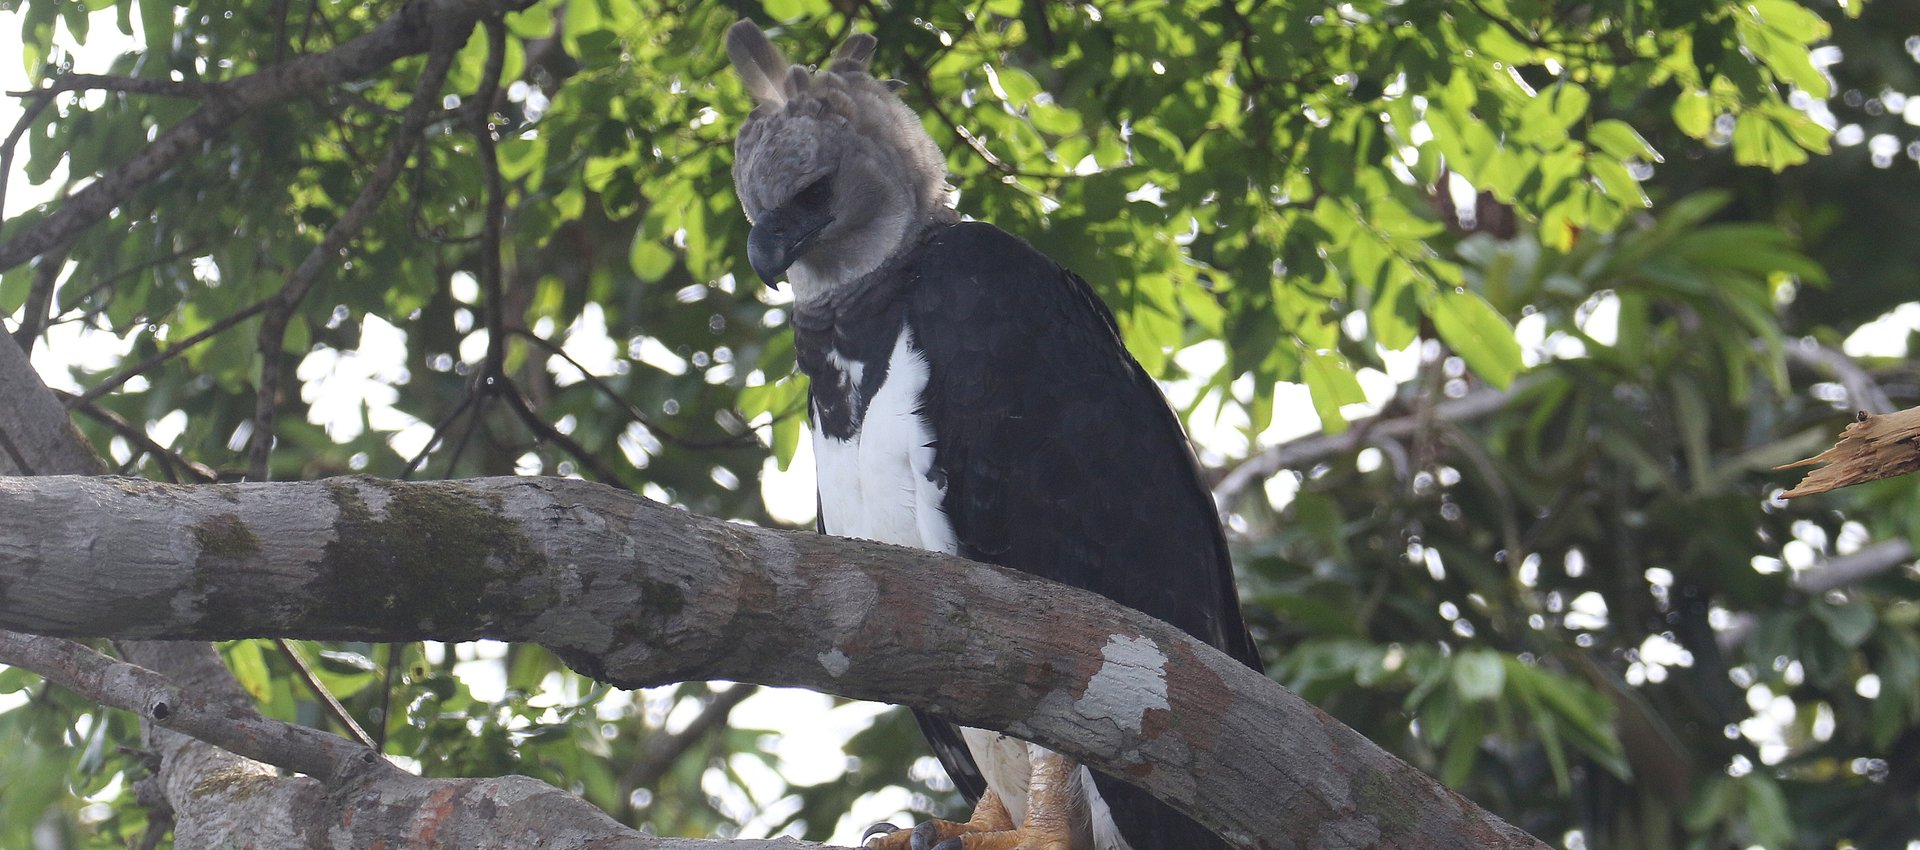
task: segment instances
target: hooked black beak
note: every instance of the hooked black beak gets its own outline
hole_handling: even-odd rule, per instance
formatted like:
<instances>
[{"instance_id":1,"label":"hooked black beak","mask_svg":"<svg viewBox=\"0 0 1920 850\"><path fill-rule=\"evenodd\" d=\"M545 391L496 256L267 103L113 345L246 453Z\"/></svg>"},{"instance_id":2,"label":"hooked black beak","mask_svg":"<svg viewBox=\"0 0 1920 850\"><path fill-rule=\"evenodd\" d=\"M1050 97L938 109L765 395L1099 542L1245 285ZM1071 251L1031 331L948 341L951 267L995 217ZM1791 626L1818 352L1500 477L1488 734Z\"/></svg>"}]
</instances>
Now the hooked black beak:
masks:
<instances>
[{"instance_id":1,"label":"hooked black beak","mask_svg":"<svg viewBox=\"0 0 1920 850\"><path fill-rule=\"evenodd\" d=\"M748 259L754 271L769 288L774 288L777 280L796 260L804 254L821 231L836 219L823 208L810 208L800 205L790 204L767 213L754 223L748 237Z\"/></svg>"}]
</instances>

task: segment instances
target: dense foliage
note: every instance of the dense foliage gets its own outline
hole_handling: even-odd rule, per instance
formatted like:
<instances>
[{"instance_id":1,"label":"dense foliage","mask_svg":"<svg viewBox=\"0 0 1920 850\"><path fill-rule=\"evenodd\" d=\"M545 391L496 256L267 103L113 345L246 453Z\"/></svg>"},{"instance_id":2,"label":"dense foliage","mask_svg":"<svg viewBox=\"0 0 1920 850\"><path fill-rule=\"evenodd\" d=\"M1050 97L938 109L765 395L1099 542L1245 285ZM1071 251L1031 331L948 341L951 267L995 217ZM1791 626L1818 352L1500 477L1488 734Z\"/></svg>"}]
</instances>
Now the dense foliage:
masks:
<instances>
[{"instance_id":1,"label":"dense foliage","mask_svg":"<svg viewBox=\"0 0 1920 850\"><path fill-rule=\"evenodd\" d=\"M1787 504L1775 465L1816 452L1855 408L1920 402L1906 338L1855 332L1909 299L1920 243L1889 232L1920 215L1920 152L1906 96L1920 74L1913 4L1495 0L1443 3L773 1L729 4L546 0L475 31L435 87L430 57L255 108L38 259L0 268L0 312L48 372L65 372L82 428L126 473L181 480L540 473L583 476L722 517L804 525L764 497L803 442L802 385L783 324L785 296L743 276L745 223L731 194L731 135L749 106L716 45L741 15L771 26L789 54L813 62L854 29L880 36L877 60L947 151L961 211L1019 233L1094 283L1148 370L1171 383L1229 510L1247 604L1278 680L1550 844L1578 847L1904 846L1920 837L1920 582L1909 551L1839 583L1831 565L1913 540L1920 493L1905 479ZM692 716L720 719L740 699L698 684L633 699L593 687L532 646L490 653L506 695L477 699L461 650L299 644L321 682L396 755L430 774L530 773L667 834L791 829L822 839L861 795L905 783L917 808L954 806L902 713L887 714L851 742L845 775L809 786L780 781L768 734L739 728L676 736ZM398 1L175 5L157 0L3 0L36 89L6 164L63 196L6 218L0 245L55 226L59 208L250 74L349 42L401 11ZM122 846L140 831L134 725L14 670L1 670L0 757L0 846ZM322 723L313 693L273 643L227 645L234 671L272 714ZM1267 477L1243 469L1305 419L1336 432L1379 408L1345 443ZM382 159L419 139L384 189ZM1872 357L1843 356L1848 338L1881 340Z\"/></svg>"}]
</instances>

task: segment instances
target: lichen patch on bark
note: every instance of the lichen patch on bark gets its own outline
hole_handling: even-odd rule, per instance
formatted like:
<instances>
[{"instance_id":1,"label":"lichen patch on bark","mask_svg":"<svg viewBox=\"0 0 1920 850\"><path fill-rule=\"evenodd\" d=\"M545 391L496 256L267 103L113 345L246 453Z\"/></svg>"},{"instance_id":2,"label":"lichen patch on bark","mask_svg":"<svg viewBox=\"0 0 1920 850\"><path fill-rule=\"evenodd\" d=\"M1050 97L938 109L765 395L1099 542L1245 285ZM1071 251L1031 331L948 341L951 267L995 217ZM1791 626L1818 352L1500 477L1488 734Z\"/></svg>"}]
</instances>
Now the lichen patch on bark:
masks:
<instances>
[{"instance_id":1,"label":"lichen patch on bark","mask_svg":"<svg viewBox=\"0 0 1920 850\"><path fill-rule=\"evenodd\" d=\"M1148 711L1168 709L1166 666L1167 658L1151 638L1114 634L1102 649L1103 664L1088 682L1086 690L1074 703L1074 710L1086 718L1110 720L1122 730L1134 735L1140 735Z\"/></svg>"}]
</instances>

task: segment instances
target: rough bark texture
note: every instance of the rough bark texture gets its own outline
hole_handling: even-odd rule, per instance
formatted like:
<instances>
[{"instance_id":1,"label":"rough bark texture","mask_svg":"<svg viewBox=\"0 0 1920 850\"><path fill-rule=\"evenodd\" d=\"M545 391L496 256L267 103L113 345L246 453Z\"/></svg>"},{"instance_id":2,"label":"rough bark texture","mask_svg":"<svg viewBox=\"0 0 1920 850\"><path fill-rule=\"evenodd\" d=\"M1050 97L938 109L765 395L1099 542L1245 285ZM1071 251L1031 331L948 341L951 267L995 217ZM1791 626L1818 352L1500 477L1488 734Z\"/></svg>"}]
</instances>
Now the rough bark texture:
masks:
<instances>
[{"instance_id":1,"label":"rough bark texture","mask_svg":"<svg viewBox=\"0 0 1920 850\"><path fill-rule=\"evenodd\" d=\"M1837 444L1817 456L1778 467L1782 469L1828 464L1810 473L1798 485L1782 494L1785 499L1820 494L1839 488L1909 473L1920 470L1920 408L1910 408L1899 412L1876 415L1862 412L1858 420L1848 425Z\"/></svg>"},{"instance_id":2,"label":"rough bark texture","mask_svg":"<svg viewBox=\"0 0 1920 850\"><path fill-rule=\"evenodd\" d=\"M580 798L523 776L432 781L407 774L341 738L261 717L212 648L201 642L116 641L116 647L130 663L117 663L73 642L0 631L0 662L31 669L106 705L141 714L149 747L161 758L157 775L140 781L158 792L141 798L162 801L174 824L175 847L252 847L260 850L375 847L468 850L593 847L599 850L796 850L818 846L788 839L712 841L650 837L620 824ZM0 427L0 472L94 473L101 467L18 345L0 343ZM316 777L282 775L271 765L310 772Z\"/></svg>"},{"instance_id":3,"label":"rough bark texture","mask_svg":"<svg viewBox=\"0 0 1920 850\"><path fill-rule=\"evenodd\" d=\"M379 640L492 638L543 643L591 674L630 688L700 678L803 687L855 698L920 705L961 722L1002 730L1052 746L1141 785L1244 847L1534 847L1538 842L1480 810L1252 670L1156 621L1092 595L1001 569L917 550L730 524L678 511L601 485L539 477L407 484L361 477L301 483L188 487L117 478L0 479L0 626L42 634L159 639L266 637Z\"/></svg>"}]
</instances>

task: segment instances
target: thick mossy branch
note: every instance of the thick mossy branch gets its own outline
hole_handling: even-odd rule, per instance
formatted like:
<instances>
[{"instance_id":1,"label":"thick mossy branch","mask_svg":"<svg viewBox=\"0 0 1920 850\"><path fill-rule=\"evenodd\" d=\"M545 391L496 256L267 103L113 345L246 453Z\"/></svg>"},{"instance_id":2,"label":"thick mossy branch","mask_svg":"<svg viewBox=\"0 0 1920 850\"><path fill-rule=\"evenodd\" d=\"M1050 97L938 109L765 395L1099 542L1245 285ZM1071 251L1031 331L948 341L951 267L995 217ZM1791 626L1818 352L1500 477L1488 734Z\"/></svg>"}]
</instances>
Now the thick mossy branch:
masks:
<instances>
[{"instance_id":1,"label":"thick mossy branch","mask_svg":"<svg viewBox=\"0 0 1920 850\"><path fill-rule=\"evenodd\" d=\"M1136 783L1244 847L1541 846L1245 666L1164 624L1092 594L1003 569L919 550L727 523L673 509L598 484L545 478L499 478L423 484L354 477L304 483L180 486L91 477L0 478L0 628L72 636L202 639L249 637L347 638L383 641L488 637L545 644L589 674L630 688L698 678L803 687L854 698L914 705L969 725L1009 731Z\"/></svg>"}]
</instances>

